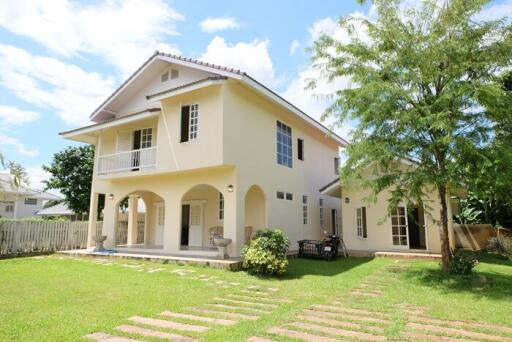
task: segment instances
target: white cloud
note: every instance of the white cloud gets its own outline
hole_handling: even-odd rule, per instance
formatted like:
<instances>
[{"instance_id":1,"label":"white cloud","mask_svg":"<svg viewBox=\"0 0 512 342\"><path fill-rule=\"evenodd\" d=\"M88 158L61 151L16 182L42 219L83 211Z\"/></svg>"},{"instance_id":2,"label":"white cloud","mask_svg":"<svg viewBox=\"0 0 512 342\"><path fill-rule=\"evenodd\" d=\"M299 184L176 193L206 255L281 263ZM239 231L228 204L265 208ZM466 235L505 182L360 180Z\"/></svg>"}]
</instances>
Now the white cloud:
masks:
<instances>
[{"instance_id":1,"label":"white cloud","mask_svg":"<svg viewBox=\"0 0 512 342\"><path fill-rule=\"evenodd\" d=\"M290 46L289 52L291 56L292 55L296 53L300 45L299 41L297 40L293 40Z\"/></svg>"},{"instance_id":2,"label":"white cloud","mask_svg":"<svg viewBox=\"0 0 512 342\"><path fill-rule=\"evenodd\" d=\"M3 146L10 146L14 148L17 152L17 153L21 154L25 156L32 157L38 155L39 151L35 149L30 149L28 148L16 138L5 135L0 135L0 145Z\"/></svg>"},{"instance_id":3,"label":"white cloud","mask_svg":"<svg viewBox=\"0 0 512 342\"><path fill-rule=\"evenodd\" d=\"M326 109L332 102L332 100L324 96L332 93L337 90L350 87L350 80L346 78L339 79L332 83L329 83L324 80L320 80L317 85L316 89L312 90L306 90L305 88L309 79L314 78L319 80L319 72L311 67L307 67L301 71L295 79L290 83L285 91L281 95L287 100L309 115L320 121L320 118ZM348 138L353 127L350 123L346 123L341 127L334 127L334 131L343 138ZM323 124L330 127L335 120L329 117Z\"/></svg>"},{"instance_id":4,"label":"white cloud","mask_svg":"<svg viewBox=\"0 0 512 342\"><path fill-rule=\"evenodd\" d=\"M8 126L18 125L31 122L36 121L40 116L38 112L21 110L15 107L3 105L0 105L0 127L3 126L10 127Z\"/></svg>"},{"instance_id":5,"label":"white cloud","mask_svg":"<svg viewBox=\"0 0 512 342\"><path fill-rule=\"evenodd\" d=\"M56 111L57 115L68 124L81 125L87 124L89 115L114 89L114 80L110 77L106 78L97 73L87 72L75 65L65 63L53 58L31 55L25 50L13 46L0 44L0 84L13 92L21 99L31 104L44 108L50 108Z\"/></svg>"},{"instance_id":6,"label":"white cloud","mask_svg":"<svg viewBox=\"0 0 512 342\"><path fill-rule=\"evenodd\" d=\"M50 174L48 172L44 171L40 165L35 165L37 166L30 166L26 168L27 173L29 177L30 187L33 189L41 190L45 188L43 181L47 180L50 178ZM58 195L60 195L59 191L55 190L52 190L48 192Z\"/></svg>"},{"instance_id":7,"label":"white cloud","mask_svg":"<svg viewBox=\"0 0 512 342\"><path fill-rule=\"evenodd\" d=\"M210 33L214 33L223 30L231 29L235 29L240 27L240 25L235 18L231 17L220 17L216 18L208 18L204 20L199 24L203 32Z\"/></svg>"},{"instance_id":8,"label":"white cloud","mask_svg":"<svg viewBox=\"0 0 512 342\"><path fill-rule=\"evenodd\" d=\"M255 40L249 43L241 42L234 44L229 44L225 42L224 38L216 36L212 40L207 47L205 52L200 56L201 60L215 64L239 69L247 73L259 81L268 86L275 86L278 82L275 75L274 66L269 54L268 48L269 40Z\"/></svg>"},{"instance_id":9,"label":"white cloud","mask_svg":"<svg viewBox=\"0 0 512 342\"><path fill-rule=\"evenodd\" d=\"M132 73L154 50L158 49L174 53L178 52L176 48L163 42L167 37L178 34L175 25L177 21L184 20L184 16L172 8L165 2L161 0L128 0L124 1L116 0L94 2L83 4L69 0L50 1L42 0L19 0L15 1L0 1L0 26L18 35L29 37L53 52L66 57L87 54L100 56L108 63L115 66L125 76Z\"/></svg>"},{"instance_id":10,"label":"white cloud","mask_svg":"<svg viewBox=\"0 0 512 342\"><path fill-rule=\"evenodd\" d=\"M512 19L512 0L507 0L500 3L494 3L490 6L486 6L480 13L475 16L475 19L479 21L483 21L498 20L507 17L507 21L510 22Z\"/></svg>"}]
</instances>

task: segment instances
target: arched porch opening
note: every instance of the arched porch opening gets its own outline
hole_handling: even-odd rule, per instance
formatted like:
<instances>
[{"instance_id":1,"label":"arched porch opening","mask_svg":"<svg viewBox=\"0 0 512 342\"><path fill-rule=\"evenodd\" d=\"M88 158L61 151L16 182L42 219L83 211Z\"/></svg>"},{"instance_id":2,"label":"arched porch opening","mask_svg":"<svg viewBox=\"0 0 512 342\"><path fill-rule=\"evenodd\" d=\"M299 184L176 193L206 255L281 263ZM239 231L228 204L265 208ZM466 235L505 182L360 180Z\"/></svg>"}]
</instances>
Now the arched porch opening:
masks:
<instances>
[{"instance_id":1,"label":"arched porch opening","mask_svg":"<svg viewBox=\"0 0 512 342\"><path fill-rule=\"evenodd\" d=\"M266 199L265 194L261 187L257 185L252 185L247 192L245 196L245 227L244 242L246 243L254 236L257 231L266 227L266 223L267 219L266 214Z\"/></svg>"},{"instance_id":2,"label":"arched porch opening","mask_svg":"<svg viewBox=\"0 0 512 342\"><path fill-rule=\"evenodd\" d=\"M206 250L217 251L213 246L213 241L214 237L223 236L224 232L224 218L225 214L224 207L224 195L218 189L213 186L205 184L201 184L193 187L184 194L181 201L180 236L180 250Z\"/></svg>"},{"instance_id":3,"label":"arched porch opening","mask_svg":"<svg viewBox=\"0 0 512 342\"><path fill-rule=\"evenodd\" d=\"M122 198L116 205L115 243L116 247L162 248L164 245L164 232L165 212L164 199L160 196L150 191L133 191Z\"/></svg>"}]
</instances>

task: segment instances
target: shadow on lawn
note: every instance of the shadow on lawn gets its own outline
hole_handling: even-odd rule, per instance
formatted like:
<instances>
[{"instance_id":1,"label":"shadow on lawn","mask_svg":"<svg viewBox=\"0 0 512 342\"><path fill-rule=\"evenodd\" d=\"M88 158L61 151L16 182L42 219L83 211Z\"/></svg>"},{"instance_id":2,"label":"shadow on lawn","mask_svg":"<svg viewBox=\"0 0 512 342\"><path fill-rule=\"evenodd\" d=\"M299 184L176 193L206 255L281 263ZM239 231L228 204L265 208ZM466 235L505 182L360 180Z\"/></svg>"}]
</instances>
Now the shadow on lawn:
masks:
<instances>
[{"instance_id":1,"label":"shadow on lawn","mask_svg":"<svg viewBox=\"0 0 512 342\"><path fill-rule=\"evenodd\" d=\"M487 254L483 254L478 257L481 265L471 276L456 276L445 274L440 270L440 267L428 268L410 268L402 273L405 281L418 284L418 285L431 287L446 293L459 293L463 292L478 296L499 300L508 300L512 299L512 262L496 256L491 256ZM510 266L510 271L504 272L502 266Z\"/></svg>"},{"instance_id":2,"label":"shadow on lawn","mask_svg":"<svg viewBox=\"0 0 512 342\"><path fill-rule=\"evenodd\" d=\"M374 259L372 258L340 258L335 261L327 261L320 259L308 259L296 258L290 259L290 263L287 272L280 278L284 280L295 279L299 279L306 275L316 275L330 277L346 272L356 267L360 266Z\"/></svg>"}]
</instances>

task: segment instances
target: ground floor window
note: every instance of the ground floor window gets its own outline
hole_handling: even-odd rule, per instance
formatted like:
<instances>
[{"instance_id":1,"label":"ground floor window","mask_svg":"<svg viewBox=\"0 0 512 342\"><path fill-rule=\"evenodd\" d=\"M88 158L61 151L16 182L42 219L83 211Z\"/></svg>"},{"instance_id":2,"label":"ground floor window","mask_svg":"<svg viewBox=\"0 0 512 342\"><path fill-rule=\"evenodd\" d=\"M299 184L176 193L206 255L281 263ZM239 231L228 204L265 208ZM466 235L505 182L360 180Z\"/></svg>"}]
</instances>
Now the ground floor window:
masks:
<instances>
[{"instance_id":1,"label":"ground floor window","mask_svg":"<svg viewBox=\"0 0 512 342\"><path fill-rule=\"evenodd\" d=\"M308 209L307 205L308 201L308 197L305 195L303 195L303 223L305 226L308 222Z\"/></svg>"},{"instance_id":2,"label":"ground floor window","mask_svg":"<svg viewBox=\"0 0 512 342\"><path fill-rule=\"evenodd\" d=\"M391 214L392 234L392 241L394 246L408 246L407 227L407 221L406 210L404 206L400 206Z\"/></svg>"},{"instance_id":3,"label":"ground floor window","mask_svg":"<svg viewBox=\"0 0 512 342\"><path fill-rule=\"evenodd\" d=\"M356 208L356 218L357 236L361 238L367 238L367 232L366 211L366 207L359 207L361 208Z\"/></svg>"}]
</instances>

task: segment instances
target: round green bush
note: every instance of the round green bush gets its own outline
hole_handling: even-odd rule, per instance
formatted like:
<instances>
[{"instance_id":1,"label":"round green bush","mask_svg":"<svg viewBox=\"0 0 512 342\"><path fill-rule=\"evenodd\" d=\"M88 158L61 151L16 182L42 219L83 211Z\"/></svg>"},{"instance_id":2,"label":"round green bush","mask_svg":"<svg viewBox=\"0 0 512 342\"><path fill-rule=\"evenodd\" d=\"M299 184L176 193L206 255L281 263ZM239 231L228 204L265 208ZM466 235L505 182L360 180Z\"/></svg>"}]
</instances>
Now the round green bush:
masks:
<instances>
[{"instance_id":1,"label":"round green bush","mask_svg":"<svg viewBox=\"0 0 512 342\"><path fill-rule=\"evenodd\" d=\"M470 275L477 263L477 259L474 253L469 251L465 251L461 249L455 251L453 256L452 263L449 270L450 273L456 275Z\"/></svg>"},{"instance_id":2,"label":"round green bush","mask_svg":"<svg viewBox=\"0 0 512 342\"><path fill-rule=\"evenodd\" d=\"M287 253L290 243L290 242L286 235L279 229L266 229L257 232L255 236L242 250L243 268L253 275L272 275L274 276L283 274L288 266Z\"/></svg>"}]
</instances>

